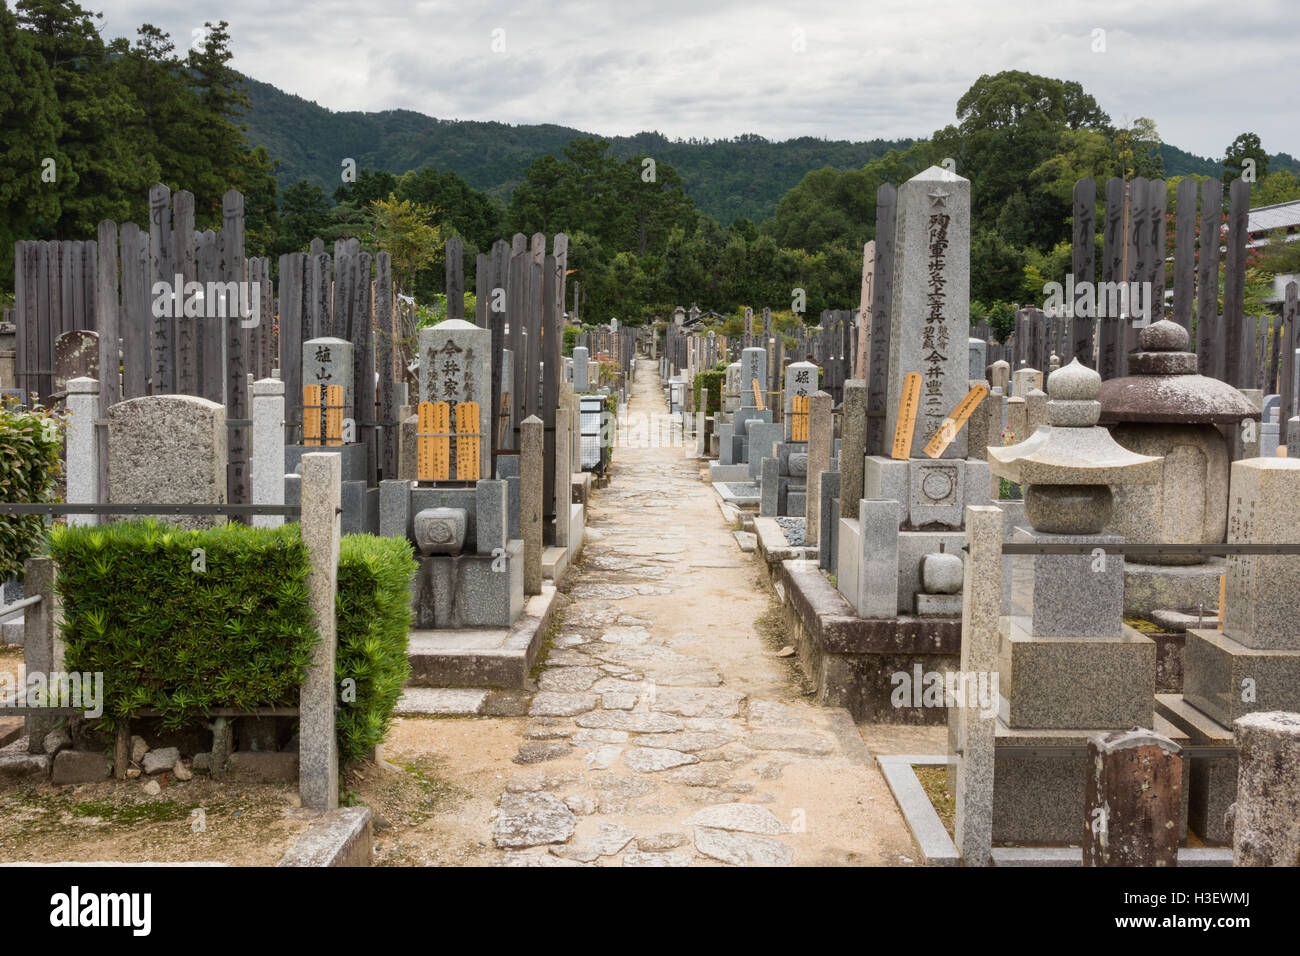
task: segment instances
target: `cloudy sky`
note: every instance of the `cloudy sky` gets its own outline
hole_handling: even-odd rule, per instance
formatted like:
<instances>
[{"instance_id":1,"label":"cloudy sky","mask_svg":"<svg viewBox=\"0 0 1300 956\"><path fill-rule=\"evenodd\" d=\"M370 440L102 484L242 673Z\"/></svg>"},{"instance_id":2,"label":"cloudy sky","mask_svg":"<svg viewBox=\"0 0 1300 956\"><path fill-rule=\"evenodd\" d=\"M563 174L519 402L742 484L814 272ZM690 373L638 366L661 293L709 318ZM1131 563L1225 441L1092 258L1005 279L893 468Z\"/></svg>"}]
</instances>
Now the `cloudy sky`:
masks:
<instances>
[{"instance_id":1,"label":"cloudy sky","mask_svg":"<svg viewBox=\"0 0 1300 956\"><path fill-rule=\"evenodd\" d=\"M1299 29L1294 8L1279 0L1028 2L873 0L798 3L767 0L617 0L613 2L444 2L440 0L199 0L162 0L134 3L101 1L107 35L132 35L139 23L152 21L185 47L205 19L230 21L236 69L334 110L412 109L442 118L561 124L610 136L654 129L673 137L723 137L754 132L774 140L803 135L840 139L924 137L953 120L956 101L979 75L1012 68L1078 81L1120 125L1142 115L1155 119L1163 140L1199 154L1220 157L1237 133L1255 131L1268 151L1300 154L1300 100L1295 93Z\"/></svg>"}]
</instances>

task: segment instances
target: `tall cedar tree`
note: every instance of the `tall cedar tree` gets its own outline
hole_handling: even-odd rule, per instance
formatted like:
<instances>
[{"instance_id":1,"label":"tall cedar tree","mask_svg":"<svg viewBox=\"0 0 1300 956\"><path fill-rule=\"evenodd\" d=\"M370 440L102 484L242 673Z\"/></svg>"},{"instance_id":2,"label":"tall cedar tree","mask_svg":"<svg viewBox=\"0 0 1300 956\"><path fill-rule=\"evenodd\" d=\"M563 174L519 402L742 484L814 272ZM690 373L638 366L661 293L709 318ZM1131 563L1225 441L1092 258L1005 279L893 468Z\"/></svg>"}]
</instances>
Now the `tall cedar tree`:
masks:
<instances>
[{"instance_id":1,"label":"tall cedar tree","mask_svg":"<svg viewBox=\"0 0 1300 956\"><path fill-rule=\"evenodd\" d=\"M47 64L35 49L29 36L18 28L17 20L4 1L0 0L0 75L0 129L5 131L0 141L0 167L7 171L0 179L0 250L12 251L14 241L52 234L60 215L60 172L66 177L74 177L66 157L57 145L61 124L54 86ZM13 257L0 254L0 285L9 286L13 279Z\"/></svg>"},{"instance_id":2,"label":"tall cedar tree","mask_svg":"<svg viewBox=\"0 0 1300 956\"><path fill-rule=\"evenodd\" d=\"M123 220L133 216L142 217L147 208L147 190L160 173L157 161L134 140L133 132L140 127L143 114L121 82L94 22L103 15L92 13L71 0L17 0L18 20L47 64L53 83L63 127L59 141L68 163L59 172L61 207L53 238L78 239L93 237L97 222L105 218Z\"/></svg>"}]
</instances>

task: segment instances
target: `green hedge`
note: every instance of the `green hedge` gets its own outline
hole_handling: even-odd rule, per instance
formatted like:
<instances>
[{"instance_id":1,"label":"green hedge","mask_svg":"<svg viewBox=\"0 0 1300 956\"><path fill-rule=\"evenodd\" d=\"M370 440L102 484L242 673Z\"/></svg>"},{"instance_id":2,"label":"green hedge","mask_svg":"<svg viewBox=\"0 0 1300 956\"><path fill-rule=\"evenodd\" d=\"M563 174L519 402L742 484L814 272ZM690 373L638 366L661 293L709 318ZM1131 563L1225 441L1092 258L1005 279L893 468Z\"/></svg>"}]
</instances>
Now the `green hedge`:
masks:
<instances>
[{"instance_id":1,"label":"green hedge","mask_svg":"<svg viewBox=\"0 0 1300 956\"><path fill-rule=\"evenodd\" d=\"M693 384L695 408L700 411L701 388L707 388L709 393L708 407L704 410L708 413L720 412L722 407L722 393L724 389L726 373L725 369L699 372L695 375Z\"/></svg>"},{"instance_id":2,"label":"green hedge","mask_svg":"<svg viewBox=\"0 0 1300 956\"><path fill-rule=\"evenodd\" d=\"M50 502L59 500L56 492L61 471L61 423L48 411L42 408L25 411L8 398L0 407L0 502ZM24 561L34 553L44 534L44 518L38 515L0 517L0 580L16 575L21 575Z\"/></svg>"},{"instance_id":3,"label":"green hedge","mask_svg":"<svg viewBox=\"0 0 1300 956\"><path fill-rule=\"evenodd\" d=\"M106 718L130 718L143 708L158 708L165 727L177 729L199 722L206 709L220 707L296 706L303 674L318 636L308 606L308 556L296 524L269 529L234 525L202 530L182 530L147 519L100 526L57 527L51 533L51 552L58 566L56 586L63 603L67 670L104 672Z\"/></svg>"},{"instance_id":4,"label":"green hedge","mask_svg":"<svg viewBox=\"0 0 1300 956\"><path fill-rule=\"evenodd\" d=\"M412 546L405 538L389 538L366 535L343 536L338 570L336 678L342 690L342 704L337 716L340 765L360 762L382 741L391 724L393 711L409 676L408 634L411 621L410 588L417 567Z\"/></svg>"},{"instance_id":5,"label":"green hedge","mask_svg":"<svg viewBox=\"0 0 1300 956\"><path fill-rule=\"evenodd\" d=\"M93 527L57 527L51 535L51 552L58 565L56 586L64 606L65 669L105 674L105 719L134 717L143 707L160 710L165 728L180 729L201 723L204 711L217 707L297 706L301 682L318 636L308 606L308 557L297 524L267 530L236 525L190 532L144 520ZM338 743L342 765L363 759L382 738L409 672L407 641L410 584L416 567L411 546L404 540L351 534L342 538L338 574L336 675L339 681ZM202 549L203 571L198 570L196 549Z\"/></svg>"}]
</instances>

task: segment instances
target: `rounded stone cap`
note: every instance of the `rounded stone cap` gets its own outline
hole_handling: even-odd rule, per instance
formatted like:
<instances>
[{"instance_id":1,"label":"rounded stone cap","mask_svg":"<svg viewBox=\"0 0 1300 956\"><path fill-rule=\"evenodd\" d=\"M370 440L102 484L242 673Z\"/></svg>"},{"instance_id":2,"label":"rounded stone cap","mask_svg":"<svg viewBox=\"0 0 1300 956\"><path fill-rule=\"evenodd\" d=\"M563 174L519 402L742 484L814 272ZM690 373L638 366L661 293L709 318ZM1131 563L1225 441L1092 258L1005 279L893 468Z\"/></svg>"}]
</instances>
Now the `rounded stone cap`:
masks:
<instances>
[{"instance_id":1,"label":"rounded stone cap","mask_svg":"<svg viewBox=\"0 0 1300 956\"><path fill-rule=\"evenodd\" d=\"M1169 320L1162 319L1141 330L1138 337L1138 350L1143 351L1184 352L1190 348L1190 337L1188 331L1180 325Z\"/></svg>"},{"instance_id":2,"label":"rounded stone cap","mask_svg":"<svg viewBox=\"0 0 1300 956\"><path fill-rule=\"evenodd\" d=\"M1099 373L1084 366L1075 357L1070 364L1058 369L1050 374L1047 381L1047 392L1051 399L1066 401L1082 401L1095 400L1102 383Z\"/></svg>"},{"instance_id":3,"label":"rounded stone cap","mask_svg":"<svg viewBox=\"0 0 1300 956\"><path fill-rule=\"evenodd\" d=\"M1197 374L1176 373L1135 375L1109 380L1103 383L1098 397L1102 408L1100 421L1104 424L1127 422L1170 424L1201 424L1234 423L1248 418L1260 420L1262 412L1238 390L1220 380ZM1156 353L1160 357L1178 357L1174 355Z\"/></svg>"}]
</instances>

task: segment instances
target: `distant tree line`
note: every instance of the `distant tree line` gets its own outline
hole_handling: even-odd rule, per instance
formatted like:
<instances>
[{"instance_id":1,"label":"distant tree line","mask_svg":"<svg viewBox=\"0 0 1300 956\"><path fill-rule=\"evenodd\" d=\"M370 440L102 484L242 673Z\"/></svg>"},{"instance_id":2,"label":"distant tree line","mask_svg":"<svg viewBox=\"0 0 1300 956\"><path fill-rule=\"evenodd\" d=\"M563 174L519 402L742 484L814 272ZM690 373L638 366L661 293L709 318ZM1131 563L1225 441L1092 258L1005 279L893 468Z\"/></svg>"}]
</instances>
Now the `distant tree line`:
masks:
<instances>
[{"instance_id":1,"label":"distant tree line","mask_svg":"<svg viewBox=\"0 0 1300 956\"><path fill-rule=\"evenodd\" d=\"M400 174L362 167L331 191L304 177L276 189L277 161L249 141L244 119L250 103L242 78L230 68L231 40L225 21L205 24L182 55L164 31L144 23L133 41L100 38L95 15L70 0L18 0L14 12L0 0L0 149L7 174L0 182L0 240L6 250L19 238L90 238L101 218L147 223L147 190L154 181L195 193L198 227L219 227L222 192L234 186L246 196L248 254L272 256L305 249L312 238L359 237L368 249L390 251L399 288L435 313L443 288L443 242L456 234L466 246L466 288L474 289L474 256L516 232L570 235L569 284L584 320L638 323L693 303L731 317L718 325L735 333L744 307L772 307L782 327L828 308L854 308L859 302L862 245L875 236L877 188L946 161L972 182L971 314L1005 334L1015 305L1041 301L1045 282L1062 281L1069 268L1073 184L1081 177L1161 177L1164 151L1154 122L1144 117L1118 128L1079 84L1017 71L981 76L956 103L956 121L923 141L904 143L854 168L823 167L805 173L764 222L738 217L726 226L700 209L682 173L665 159L691 144L671 144L657 133L630 138L647 149L628 155L605 140L579 135L559 151L536 156L506 199L475 188L454 171L423 166ZM1288 155L1269 157L1255 134L1244 133L1224 153L1229 178L1246 170L1255 177L1254 204L1300 198L1300 184ZM1256 271L1286 268L1296 256L1277 252L1251 260ZM0 256L0 284L12 289L12 257ZM738 151L767 143L756 136L724 142ZM383 114L403 129L413 114Z\"/></svg>"}]
</instances>

